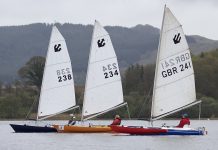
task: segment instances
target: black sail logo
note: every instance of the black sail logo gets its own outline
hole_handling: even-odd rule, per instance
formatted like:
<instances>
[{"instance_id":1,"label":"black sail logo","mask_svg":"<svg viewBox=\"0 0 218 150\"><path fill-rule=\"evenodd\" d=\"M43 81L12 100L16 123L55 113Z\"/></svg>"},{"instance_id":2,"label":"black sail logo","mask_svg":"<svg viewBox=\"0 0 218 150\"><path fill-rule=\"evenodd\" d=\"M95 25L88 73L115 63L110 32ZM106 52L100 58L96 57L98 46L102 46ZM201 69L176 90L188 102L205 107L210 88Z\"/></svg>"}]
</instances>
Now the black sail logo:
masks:
<instances>
[{"instance_id":1,"label":"black sail logo","mask_svg":"<svg viewBox=\"0 0 218 150\"><path fill-rule=\"evenodd\" d=\"M173 39L174 44L176 44L180 43L181 39L180 33L179 33L175 35Z\"/></svg>"},{"instance_id":2,"label":"black sail logo","mask_svg":"<svg viewBox=\"0 0 218 150\"><path fill-rule=\"evenodd\" d=\"M106 43L105 44L105 39L99 39L97 42L98 47L101 48L99 47L104 47Z\"/></svg>"},{"instance_id":3,"label":"black sail logo","mask_svg":"<svg viewBox=\"0 0 218 150\"><path fill-rule=\"evenodd\" d=\"M58 52L61 51L61 44L55 44L54 47L54 52Z\"/></svg>"}]
</instances>

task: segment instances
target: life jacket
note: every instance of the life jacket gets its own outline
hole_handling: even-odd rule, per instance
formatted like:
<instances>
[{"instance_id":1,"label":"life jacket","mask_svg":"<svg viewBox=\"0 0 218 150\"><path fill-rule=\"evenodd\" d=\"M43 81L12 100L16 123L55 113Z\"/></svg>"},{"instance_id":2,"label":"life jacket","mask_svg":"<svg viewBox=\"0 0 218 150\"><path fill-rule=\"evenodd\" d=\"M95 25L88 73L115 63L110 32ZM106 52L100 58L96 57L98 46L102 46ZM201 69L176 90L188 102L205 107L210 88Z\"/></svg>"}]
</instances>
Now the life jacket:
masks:
<instances>
[{"instance_id":1,"label":"life jacket","mask_svg":"<svg viewBox=\"0 0 218 150\"><path fill-rule=\"evenodd\" d=\"M121 123L121 119L119 118L115 118L117 119L114 119L111 125L120 125Z\"/></svg>"},{"instance_id":2,"label":"life jacket","mask_svg":"<svg viewBox=\"0 0 218 150\"><path fill-rule=\"evenodd\" d=\"M183 128L185 124L186 125L190 125L190 121L189 118L182 118L180 121L179 125L178 125L175 127Z\"/></svg>"}]
</instances>

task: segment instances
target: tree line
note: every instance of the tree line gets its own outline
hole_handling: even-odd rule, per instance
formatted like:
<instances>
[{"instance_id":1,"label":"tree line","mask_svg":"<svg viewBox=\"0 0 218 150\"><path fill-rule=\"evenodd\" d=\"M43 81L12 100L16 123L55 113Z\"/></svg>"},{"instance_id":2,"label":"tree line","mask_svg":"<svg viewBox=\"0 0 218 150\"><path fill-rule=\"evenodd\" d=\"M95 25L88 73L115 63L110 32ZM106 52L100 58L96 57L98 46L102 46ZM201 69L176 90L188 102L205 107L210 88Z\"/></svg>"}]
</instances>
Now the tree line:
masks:
<instances>
[{"instance_id":1,"label":"tree line","mask_svg":"<svg viewBox=\"0 0 218 150\"><path fill-rule=\"evenodd\" d=\"M32 109L29 114L33 116L36 114L38 102L38 97L40 90L44 68L45 58L40 56L35 56L28 61L23 67L19 69L18 73L20 80L15 81L11 84L5 85L0 81L0 119L7 119L26 118L26 117L31 107ZM155 64L151 64L143 65L135 64L128 67L122 75L122 80L124 96L125 101L128 102L129 110L132 118L149 118L150 114L151 102L153 87L155 68ZM195 75L197 98L202 100L201 109L201 117L206 118L214 118L218 117L218 49L210 52L203 52L200 54L192 57L193 64ZM180 117L181 113L185 112L188 113L191 118L197 118L198 114L199 106L194 106L170 116L170 118L175 118ZM84 85L76 85L75 88L77 104L82 108L84 88ZM127 117L126 108L122 108L117 110L109 112L101 117L104 118L110 118L118 113L123 117Z\"/></svg>"},{"instance_id":2,"label":"tree line","mask_svg":"<svg viewBox=\"0 0 218 150\"><path fill-rule=\"evenodd\" d=\"M196 90L197 99L202 100L201 109L201 117L206 118L214 118L218 117L218 49L210 52L203 52L200 54L192 57L193 65L195 74L195 78ZM131 109L131 113L133 117L144 118L149 118L150 114L151 102L153 87L155 69L155 65L151 64L143 66L143 65L136 64L129 67L125 72L123 79L123 84L124 94L126 99L129 104ZM170 116L171 117L180 117L182 113L186 112L191 116L189 117L197 118L199 114L199 106L194 106Z\"/></svg>"}]
</instances>

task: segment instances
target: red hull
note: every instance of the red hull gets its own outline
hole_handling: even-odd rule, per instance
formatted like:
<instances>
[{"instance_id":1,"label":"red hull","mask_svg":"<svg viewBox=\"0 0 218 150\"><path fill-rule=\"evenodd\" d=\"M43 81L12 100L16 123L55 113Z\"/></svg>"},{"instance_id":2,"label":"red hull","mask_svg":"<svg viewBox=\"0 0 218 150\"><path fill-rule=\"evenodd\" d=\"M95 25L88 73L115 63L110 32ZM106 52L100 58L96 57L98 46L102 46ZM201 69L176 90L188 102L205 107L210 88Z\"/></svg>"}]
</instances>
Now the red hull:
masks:
<instances>
[{"instance_id":1,"label":"red hull","mask_svg":"<svg viewBox=\"0 0 218 150\"><path fill-rule=\"evenodd\" d=\"M167 133L167 130L166 129L156 128L145 128L137 126L125 126L127 127L123 126L110 126L113 131L118 133L122 133L134 135L162 135L163 133Z\"/></svg>"}]
</instances>

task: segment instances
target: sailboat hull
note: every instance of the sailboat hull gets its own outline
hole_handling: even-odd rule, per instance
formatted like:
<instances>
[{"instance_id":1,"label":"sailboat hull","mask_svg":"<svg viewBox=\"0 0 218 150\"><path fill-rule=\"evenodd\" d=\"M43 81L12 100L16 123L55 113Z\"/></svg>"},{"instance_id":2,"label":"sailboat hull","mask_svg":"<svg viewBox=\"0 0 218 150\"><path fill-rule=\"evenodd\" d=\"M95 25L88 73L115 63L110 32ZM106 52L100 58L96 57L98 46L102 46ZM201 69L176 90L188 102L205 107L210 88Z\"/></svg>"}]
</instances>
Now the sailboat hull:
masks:
<instances>
[{"instance_id":1,"label":"sailboat hull","mask_svg":"<svg viewBox=\"0 0 218 150\"><path fill-rule=\"evenodd\" d=\"M134 135L162 135L167 133L167 130L166 129L156 128L144 128L141 126L111 126L111 127L114 132L127 134Z\"/></svg>"},{"instance_id":2,"label":"sailboat hull","mask_svg":"<svg viewBox=\"0 0 218 150\"><path fill-rule=\"evenodd\" d=\"M134 135L204 135L206 133L205 130L201 130L187 129L169 128L160 128L150 127L146 128L137 126L111 126L111 127L114 132L127 134Z\"/></svg>"},{"instance_id":3,"label":"sailboat hull","mask_svg":"<svg viewBox=\"0 0 218 150\"><path fill-rule=\"evenodd\" d=\"M10 125L13 129L15 132L20 133L42 133L53 132L57 132L56 128L52 127L48 127L44 126L45 127L41 126L36 126L24 125L10 124Z\"/></svg>"},{"instance_id":4,"label":"sailboat hull","mask_svg":"<svg viewBox=\"0 0 218 150\"><path fill-rule=\"evenodd\" d=\"M167 129L167 133L164 135L203 135L207 134L207 131L205 131L205 128L201 128L197 129L188 128L184 127L184 128L168 127L163 127L163 129Z\"/></svg>"},{"instance_id":5,"label":"sailboat hull","mask_svg":"<svg viewBox=\"0 0 218 150\"><path fill-rule=\"evenodd\" d=\"M169 129L171 130L168 130L166 134L163 135L204 135L204 132L200 130L175 130Z\"/></svg>"},{"instance_id":6,"label":"sailboat hull","mask_svg":"<svg viewBox=\"0 0 218 150\"><path fill-rule=\"evenodd\" d=\"M57 130L58 132L63 133L103 133L112 132L112 129L110 127L106 126L80 126L64 125L60 126L62 125L53 125Z\"/></svg>"}]
</instances>

